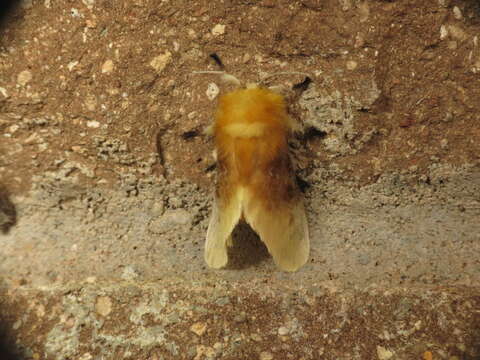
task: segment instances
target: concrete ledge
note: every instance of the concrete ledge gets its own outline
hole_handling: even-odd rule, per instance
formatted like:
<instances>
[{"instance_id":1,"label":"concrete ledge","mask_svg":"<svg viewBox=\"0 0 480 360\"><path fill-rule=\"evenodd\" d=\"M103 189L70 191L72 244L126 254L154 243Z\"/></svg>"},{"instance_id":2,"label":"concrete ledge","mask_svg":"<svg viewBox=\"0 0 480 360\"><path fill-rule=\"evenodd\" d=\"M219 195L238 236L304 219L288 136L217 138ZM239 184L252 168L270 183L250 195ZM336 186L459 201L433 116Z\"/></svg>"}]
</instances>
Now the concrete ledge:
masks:
<instances>
[{"instance_id":1,"label":"concrete ledge","mask_svg":"<svg viewBox=\"0 0 480 360\"><path fill-rule=\"evenodd\" d=\"M433 287L384 289L377 287L362 289L337 289L335 282L328 282L308 291L298 291L288 288L266 287L264 281L241 285L216 282L192 283L181 282L133 283L134 282L77 284L68 286L34 288L23 286L5 288L0 296L1 320L8 331L10 340L15 339L15 354L21 359L264 359L476 359L480 354L480 289L466 287Z\"/></svg>"}]
</instances>

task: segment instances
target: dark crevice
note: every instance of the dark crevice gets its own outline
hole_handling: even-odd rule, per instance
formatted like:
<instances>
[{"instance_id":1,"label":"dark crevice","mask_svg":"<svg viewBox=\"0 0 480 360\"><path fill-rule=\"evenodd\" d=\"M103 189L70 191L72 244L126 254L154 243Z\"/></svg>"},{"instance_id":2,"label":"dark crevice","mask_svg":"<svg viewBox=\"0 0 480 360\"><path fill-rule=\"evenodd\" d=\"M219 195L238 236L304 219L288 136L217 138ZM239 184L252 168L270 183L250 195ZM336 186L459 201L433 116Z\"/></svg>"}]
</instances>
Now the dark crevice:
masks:
<instances>
[{"instance_id":1,"label":"dark crevice","mask_svg":"<svg viewBox=\"0 0 480 360\"><path fill-rule=\"evenodd\" d=\"M194 130L190 130L183 133L182 134L181 136L183 140L188 140L197 137L199 135L199 131L196 129L192 129Z\"/></svg>"},{"instance_id":2,"label":"dark crevice","mask_svg":"<svg viewBox=\"0 0 480 360\"><path fill-rule=\"evenodd\" d=\"M4 234L8 233L11 228L17 223L17 212L15 206L10 199L9 194L7 190L4 186L0 185L0 232Z\"/></svg>"},{"instance_id":3,"label":"dark crevice","mask_svg":"<svg viewBox=\"0 0 480 360\"><path fill-rule=\"evenodd\" d=\"M0 32L2 31L9 18L11 17L13 13L19 5L21 1L9 0L2 0L0 4Z\"/></svg>"},{"instance_id":4,"label":"dark crevice","mask_svg":"<svg viewBox=\"0 0 480 360\"><path fill-rule=\"evenodd\" d=\"M305 132L304 134L304 138L307 140L317 138L322 139L326 137L327 133L323 131L317 129L313 127L309 127Z\"/></svg>"},{"instance_id":5,"label":"dark crevice","mask_svg":"<svg viewBox=\"0 0 480 360\"><path fill-rule=\"evenodd\" d=\"M297 174L295 179L298 186L301 192L304 193L309 189L311 185L306 181L299 176Z\"/></svg>"}]
</instances>

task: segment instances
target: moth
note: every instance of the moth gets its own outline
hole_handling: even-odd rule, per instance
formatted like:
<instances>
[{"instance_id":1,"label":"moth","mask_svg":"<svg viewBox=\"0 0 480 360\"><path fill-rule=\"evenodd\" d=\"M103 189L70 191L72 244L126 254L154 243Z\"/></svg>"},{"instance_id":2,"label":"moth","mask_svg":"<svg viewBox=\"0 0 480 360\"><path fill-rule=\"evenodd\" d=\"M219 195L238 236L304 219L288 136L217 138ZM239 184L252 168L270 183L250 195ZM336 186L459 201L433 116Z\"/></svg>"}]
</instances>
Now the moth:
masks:
<instances>
[{"instance_id":1,"label":"moth","mask_svg":"<svg viewBox=\"0 0 480 360\"><path fill-rule=\"evenodd\" d=\"M277 266L284 271L296 271L307 262L309 255L309 236L307 220L301 192L297 184L294 170L289 153L288 139L296 127L295 122L288 116L285 100L283 96L269 89L256 85L250 85L230 92L220 98L214 122L207 131L213 136L217 160L217 180L212 213L207 233L204 254L205 261L209 267L218 269L228 265L228 256L227 249L232 243L232 233L236 225L243 220L256 232L267 248ZM239 81L231 75L224 74L225 79L238 85Z\"/></svg>"}]
</instances>

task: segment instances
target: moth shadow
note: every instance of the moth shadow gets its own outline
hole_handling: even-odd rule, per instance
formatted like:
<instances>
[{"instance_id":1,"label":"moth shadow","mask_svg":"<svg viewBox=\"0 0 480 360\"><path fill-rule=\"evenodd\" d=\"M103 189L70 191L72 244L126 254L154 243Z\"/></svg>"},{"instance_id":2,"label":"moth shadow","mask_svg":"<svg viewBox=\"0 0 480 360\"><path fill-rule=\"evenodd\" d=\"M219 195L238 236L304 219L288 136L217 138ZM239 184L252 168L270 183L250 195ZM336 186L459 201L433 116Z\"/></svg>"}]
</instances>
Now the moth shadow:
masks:
<instances>
[{"instance_id":1,"label":"moth shadow","mask_svg":"<svg viewBox=\"0 0 480 360\"><path fill-rule=\"evenodd\" d=\"M4 0L1 2L0 9L0 31L4 30L5 27L7 27L7 20L12 19L13 19L14 11L19 7L21 2L17 0Z\"/></svg>"},{"instance_id":2,"label":"moth shadow","mask_svg":"<svg viewBox=\"0 0 480 360\"><path fill-rule=\"evenodd\" d=\"M238 270L247 268L259 264L271 257L270 256L266 247L255 232L251 228L248 224L242 222L237 225L232 234L233 244L228 249L228 259L229 259L227 268L231 270Z\"/></svg>"},{"instance_id":3,"label":"moth shadow","mask_svg":"<svg viewBox=\"0 0 480 360\"><path fill-rule=\"evenodd\" d=\"M15 345L15 340L13 335L11 331L11 324L7 325L6 317L2 317L1 312L4 309L0 309L0 359L5 360L27 360L27 357L22 355L21 345Z\"/></svg>"},{"instance_id":4,"label":"moth shadow","mask_svg":"<svg viewBox=\"0 0 480 360\"><path fill-rule=\"evenodd\" d=\"M16 207L10 199L10 195L7 190L4 186L0 185L0 234L6 234L9 232L10 228L17 224L17 214Z\"/></svg>"}]
</instances>

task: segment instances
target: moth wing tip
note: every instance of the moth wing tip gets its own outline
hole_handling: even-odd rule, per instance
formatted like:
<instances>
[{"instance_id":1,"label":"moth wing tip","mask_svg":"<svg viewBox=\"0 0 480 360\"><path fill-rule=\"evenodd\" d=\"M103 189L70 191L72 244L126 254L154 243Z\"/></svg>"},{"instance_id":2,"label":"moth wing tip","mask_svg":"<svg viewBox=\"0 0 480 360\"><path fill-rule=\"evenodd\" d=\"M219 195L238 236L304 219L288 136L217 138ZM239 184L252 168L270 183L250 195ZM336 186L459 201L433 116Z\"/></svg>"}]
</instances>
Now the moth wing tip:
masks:
<instances>
[{"instance_id":1,"label":"moth wing tip","mask_svg":"<svg viewBox=\"0 0 480 360\"><path fill-rule=\"evenodd\" d=\"M204 259L207 265L211 268L218 269L223 268L227 264L228 260L227 247L227 243L222 246L218 243L213 247L208 246L208 240L206 245L204 253Z\"/></svg>"},{"instance_id":2,"label":"moth wing tip","mask_svg":"<svg viewBox=\"0 0 480 360\"><path fill-rule=\"evenodd\" d=\"M228 260L227 256L211 256L206 254L205 257L205 261L208 266L209 267L215 269L220 269L226 266L228 262Z\"/></svg>"},{"instance_id":3,"label":"moth wing tip","mask_svg":"<svg viewBox=\"0 0 480 360\"><path fill-rule=\"evenodd\" d=\"M284 258L274 257L274 260L277 266L284 271L289 272L295 272L297 271L307 263L309 257L309 253L308 250L305 254L301 254L301 256L292 260L291 256L287 256Z\"/></svg>"},{"instance_id":4,"label":"moth wing tip","mask_svg":"<svg viewBox=\"0 0 480 360\"><path fill-rule=\"evenodd\" d=\"M283 225L278 225L283 231L278 232L274 231L276 236L270 233L270 229L275 225L275 221L269 216L265 216L263 221L262 217L257 215L255 218L250 217L250 223L255 225L252 227L257 228L260 237L267 247L276 265L282 270L288 272L293 272L297 271L308 262L310 251L310 243L308 225L304 207L302 203L298 203L292 210L285 210L286 212L293 211L294 218L297 219L293 228ZM257 213L265 215L266 211Z\"/></svg>"}]
</instances>

